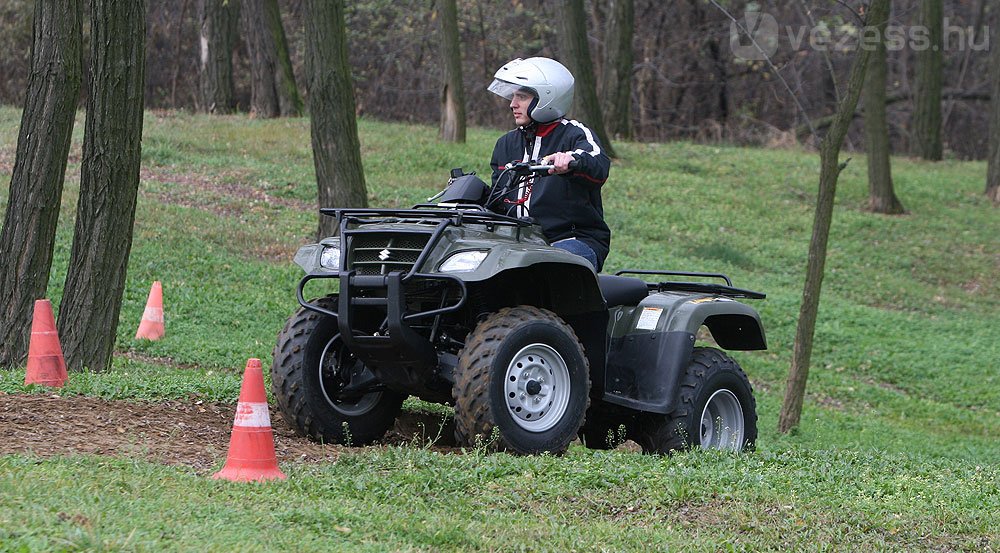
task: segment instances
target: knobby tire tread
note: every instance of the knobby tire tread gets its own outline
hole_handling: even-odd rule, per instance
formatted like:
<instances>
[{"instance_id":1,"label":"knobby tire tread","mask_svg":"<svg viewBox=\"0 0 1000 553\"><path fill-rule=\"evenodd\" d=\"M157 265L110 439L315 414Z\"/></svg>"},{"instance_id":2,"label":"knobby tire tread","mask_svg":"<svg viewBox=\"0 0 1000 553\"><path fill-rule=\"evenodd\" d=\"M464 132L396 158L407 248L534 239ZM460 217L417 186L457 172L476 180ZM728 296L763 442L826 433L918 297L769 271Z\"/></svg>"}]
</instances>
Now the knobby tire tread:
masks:
<instances>
[{"instance_id":1,"label":"knobby tire tread","mask_svg":"<svg viewBox=\"0 0 1000 553\"><path fill-rule=\"evenodd\" d=\"M631 438L641 445L644 452L667 454L688 449L693 446L690 434L700 430L689 424L693 413L697 412L698 393L702 385L713 373L713 369L723 370L735 375L749 391L749 411L752 415L752 420L745 421L746 428L756 428L756 403L752 393L752 387L746 374L737 362L723 352L714 348L698 347L693 350L691 361L682 377L679 388L677 408L669 415L647 414L640 417L633 429ZM756 436L755 430L744 449L752 449Z\"/></svg>"},{"instance_id":2,"label":"knobby tire tread","mask_svg":"<svg viewBox=\"0 0 1000 553\"><path fill-rule=\"evenodd\" d=\"M456 372L456 382L453 388L453 397L455 401L455 435L459 444L524 453L521 449L510 443L502 436L496 436L496 443L492 442L495 424L491 410L489 391L491 372L494 357L507 334L523 325L541 320L546 321L562 329L579 345L579 340L572 328L552 312L541 308L523 305L511 308L503 308L483 321L469 334L471 338L462 351ZM551 453L560 454L568 447L568 443L557 446ZM585 411L589 404L589 376L587 382ZM583 355L584 365L588 365L585 354Z\"/></svg>"},{"instance_id":3,"label":"knobby tire tread","mask_svg":"<svg viewBox=\"0 0 1000 553\"><path fill-rule=\"evenodd\" d=\"M315 390L306 389L304 380L305 376L303 364L308 343L323 316L313 311L301 308L288 320L279 335L273 352L272 377L272 390L282 416L293 428L297 434L321 443L339 443L343 441L343 428L329 428L317 419L317 409L328 409L333 413L333 408L323 400L324 405L317 407L315 398L310 399L310 394L316 394ZM336 297L322 297L311 302L325 309L336 310L337 306ZM361 445L373 442L380 437L358 436L357 444ZM379 413L371 412L366 415L375 418ZM391 417L393 421L398 411L398 405ZM386 430L392 425L389 421ZM402 404L402 397L397 403Z\"/></svg>"}]
</instances>

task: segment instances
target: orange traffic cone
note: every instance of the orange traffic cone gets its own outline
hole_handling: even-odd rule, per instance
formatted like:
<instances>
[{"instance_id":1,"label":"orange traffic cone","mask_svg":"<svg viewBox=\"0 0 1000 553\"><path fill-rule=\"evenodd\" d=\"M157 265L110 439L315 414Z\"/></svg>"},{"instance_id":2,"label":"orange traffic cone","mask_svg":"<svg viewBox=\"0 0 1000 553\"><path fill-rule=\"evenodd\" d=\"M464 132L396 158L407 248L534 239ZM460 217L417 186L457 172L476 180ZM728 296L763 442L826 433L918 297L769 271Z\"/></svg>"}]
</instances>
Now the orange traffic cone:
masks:
<instances>
[{"instance_id":1,"label":"orange traffic cone","mask_svg":"<svg viewBox=\"0 0 1000 553\"><path fill-rule=\"evenodd\" d=\"M278 468L264 385L261 361L257 359L249 359L246 366L235 416L228 455L223 469L213 475L212 479L223 479L233 481L260 481L287 478Z\"/></svg>"},{"instance_id":2,"label":"orange traffic cone","mask_svg":"<svg viewBox=\"0 0 1000 553\"><path fill-rule=\"evenodd\" d=\"M35 300L29 346L29 350L25 378L25 384L38 384L56 387L63 387L68 377L64 358L56 329L51 302L47 299Z\"/></svg>"},{"instance_id":3,"label":"orange traffic cone","mask_svg":"<svg viewBox=\"0 0 1000 553\"><path fill-rule=\"evenodd\" d=\"M152 285L141 321L136 334L135 339L144 339L153 341L158 340L163 337L165 333L163 308L162 287L160 281L155 281Z\"/></svg>"}]
</instances>

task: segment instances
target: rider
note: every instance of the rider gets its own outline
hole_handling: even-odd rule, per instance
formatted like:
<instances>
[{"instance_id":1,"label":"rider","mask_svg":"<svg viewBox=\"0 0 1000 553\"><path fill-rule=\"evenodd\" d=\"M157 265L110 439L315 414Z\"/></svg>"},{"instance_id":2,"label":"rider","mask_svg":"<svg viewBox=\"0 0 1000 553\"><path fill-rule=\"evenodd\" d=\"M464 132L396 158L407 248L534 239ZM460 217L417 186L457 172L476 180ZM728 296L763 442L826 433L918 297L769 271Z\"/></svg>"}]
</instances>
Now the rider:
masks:
<instances>
[{"instance_id":1,"label":"rider","mask_svg":"<svg viewBox=\"0 0 1000 553\"><path fill-rule=\"evenodd\" d=\"M507 214L520 217L530 216L539 225L552 245L588 259L597 271L601 269L609 251L611 232L604 220L600 189L608 177L611 162L594 133L581 122L564 118L573 101L574 77L562 64L549 58L533 57L526 59L515 59L497 70L488 90L508 100L517 128L501 136L495 146L491 161L493 186L497 185L505 168L522 161L539 161L553 166L548 175L536 177L526 185L509 193L499 209ZM569 164L575 160L577 164L571 170ZM503 179L512 177L508 172Z\"/></svg>"}]
</instances>

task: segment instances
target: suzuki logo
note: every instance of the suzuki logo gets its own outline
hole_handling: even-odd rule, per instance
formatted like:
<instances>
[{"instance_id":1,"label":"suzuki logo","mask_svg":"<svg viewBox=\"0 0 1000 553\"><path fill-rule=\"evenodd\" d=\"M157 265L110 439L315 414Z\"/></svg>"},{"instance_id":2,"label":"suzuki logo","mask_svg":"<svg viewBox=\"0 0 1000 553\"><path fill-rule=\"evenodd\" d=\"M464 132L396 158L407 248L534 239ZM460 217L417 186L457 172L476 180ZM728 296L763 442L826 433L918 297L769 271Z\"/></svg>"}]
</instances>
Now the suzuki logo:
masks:
<instances>
[{"instance_id":1,"label":"suzuki logo","mask_svg":"<svg viewBox=\"0 0 1000 553\"><path fill-rule=\"evenodd\" d=\"M387 249L383 249L379 254L378 256L381 261L385 261L391 258L391 252Z\"/></svg>"}]
</instances>

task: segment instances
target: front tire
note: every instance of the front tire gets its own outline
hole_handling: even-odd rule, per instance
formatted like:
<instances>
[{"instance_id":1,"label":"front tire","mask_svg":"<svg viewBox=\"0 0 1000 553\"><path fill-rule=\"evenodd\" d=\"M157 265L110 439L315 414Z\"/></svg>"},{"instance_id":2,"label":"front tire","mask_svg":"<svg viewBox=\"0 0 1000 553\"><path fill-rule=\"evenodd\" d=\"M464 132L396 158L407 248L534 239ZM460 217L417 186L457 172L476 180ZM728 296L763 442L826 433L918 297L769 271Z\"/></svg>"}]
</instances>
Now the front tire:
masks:
<instances>
[{"instance_id":1,"label":"front tire","mask_svg":"<svg viewBox=\"0 0 1000 553\"><path fill-rule=\"evenodd\" d=\"M272 375L272 390L283 418L299 434L321 442L356 445L366 445L379 440L394 423L400 411L404 396L386 389L362 393L352 393L344 388L351 383L369 379L374 375L340 342L336 320L302 307L290 318L279 335L273 352ZM312 302L321 307L336 311L337 297L329 296Z\"/></svg>"},{"instance_id":2,"label":"front tire","mask_svg":"<svg viewBox=\"0 0 1000 553\"><path fill-rule=\"evenodd\" d=\"M455 401L456 440L463 446L481 445L522 454L563 453L579 431L589 402L589 367L583 348L571 327L551 311L529 306L502 309L479 324L469 335L459 358L453 394Z\"/></svg>"},{"instance_id":3,"label":"front tire","mask_svg":"<svg viewBox=\"0 0 1000 553\"><path fill-rule=\"evenodd\" d=\"M665 454L695 447L739 452L753 447L757 437L757 424L756 406L751 385L744 371L734 360L721 351L711 348L695 348L691 361L681 381L677 407L673 413L663 415L647 413L639 416L633 437L646 453Z\"/></svg>"}]
</instances>

